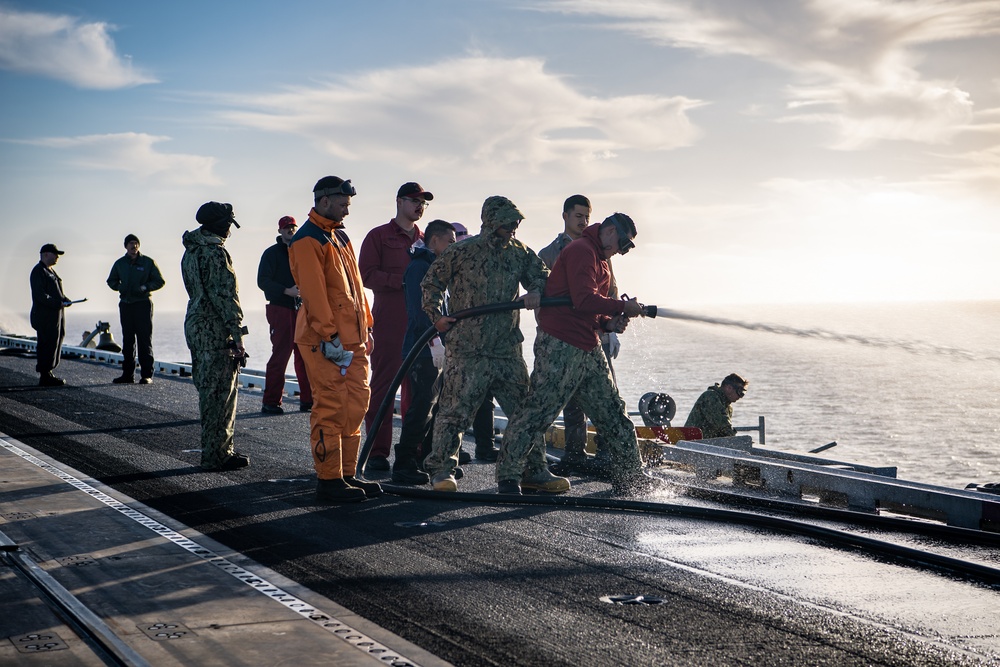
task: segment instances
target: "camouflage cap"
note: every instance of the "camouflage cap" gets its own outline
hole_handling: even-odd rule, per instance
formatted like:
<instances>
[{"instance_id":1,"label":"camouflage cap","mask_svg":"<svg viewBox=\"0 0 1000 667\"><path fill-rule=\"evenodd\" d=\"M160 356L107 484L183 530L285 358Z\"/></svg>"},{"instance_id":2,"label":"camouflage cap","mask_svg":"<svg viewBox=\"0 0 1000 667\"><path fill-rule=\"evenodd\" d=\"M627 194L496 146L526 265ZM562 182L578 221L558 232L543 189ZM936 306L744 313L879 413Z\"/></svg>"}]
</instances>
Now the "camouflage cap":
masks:
<instances>
[{"instance_id":1,"label":"camouflage cap","mask_svg":"<svg viewBox=\"0 0 1000 667\"><path fill-rule=\"evenodd\" d=\"M524 219L523 215L517 208L512 201L503 196L491 196L484 201L481 217L484 227L492 229L496 229L517 223Z\"/></svg>"}]
</instances>

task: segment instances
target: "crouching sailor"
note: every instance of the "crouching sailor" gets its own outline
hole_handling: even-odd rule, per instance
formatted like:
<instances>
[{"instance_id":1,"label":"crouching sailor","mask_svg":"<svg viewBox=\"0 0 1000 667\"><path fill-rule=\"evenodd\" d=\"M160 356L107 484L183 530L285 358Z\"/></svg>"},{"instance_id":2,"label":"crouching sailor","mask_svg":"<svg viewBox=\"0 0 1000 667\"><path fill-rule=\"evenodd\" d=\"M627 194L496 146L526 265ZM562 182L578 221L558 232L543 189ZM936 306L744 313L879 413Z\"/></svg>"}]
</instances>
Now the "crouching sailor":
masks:
<instances>
[{"instance_id":1,"label":"crouching sailor","mask_svg":"<svg viewBox=\"0 0 1000 667\"><path fill-rule=\"evenodd\" d=\"M571 297L573 307L560 306L540 309L537 316L539 328L534 347L534 365L529 391L519 410L512 414L504 435L496 473L499 493L519 495L524 484L522 477L526 460L537 439L555 419L570 398L575 396L580 407L590 418L610 449L612 460L612 480L614 491L620 494L649 492L663 484L659 479L643 473L635 429L615 385L600 339L602 332L623 332L630 318L642 314L642 305L635 300L620 300L607 297L612 280L607 260L617 254L623 254L633 247L636 228L630 217L616 212L601 223L588 226L581 237L568 245L557 258L545 287L544 297Z\"/></svg>"}]
</instances>

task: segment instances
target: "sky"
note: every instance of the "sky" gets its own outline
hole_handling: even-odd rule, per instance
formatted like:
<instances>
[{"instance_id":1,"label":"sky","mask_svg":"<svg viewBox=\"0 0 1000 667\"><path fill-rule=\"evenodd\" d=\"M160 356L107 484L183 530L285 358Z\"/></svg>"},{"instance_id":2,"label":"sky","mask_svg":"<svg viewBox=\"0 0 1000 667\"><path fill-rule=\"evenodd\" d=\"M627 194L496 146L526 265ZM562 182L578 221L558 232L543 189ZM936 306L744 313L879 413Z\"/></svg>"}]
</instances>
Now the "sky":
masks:
<instances>
[{"instance_id":1,"label":"sky","mask_svg":"<svg viewBox=\"0 0 1000 667\"><path fill-rule=\"evenodd\" d=\"M997 258L1000 254L1000 0L413 0L154 3L93 0L70 2L0 0L0 326L25 319L31 304L27 278L42 243L53 242L66 252L56 267L76 308L111 313L118 299L104 282L128 232L137 235L168 281L154 299L158 309L183 310L187 299L180 279L181 233L196 227L195 212L207 200L231 202L241 226L227 242L239 277L244 308L264 307L255 279L260 253L274 241L280 216L307 217L314 182L329 174L351 179L357 190L346 224L357 248L369 230L393 217L398 185L415 180L436 196L423 221L441 218L478 230L482 200L497 193L511 198L526 216L517 237L539 251L562 230L562 201L577 192L592 199L594 223L619 210L637 221L636 250L614 261L620 289L643 302L673 309L728 304L1000 299Z\"/></svg>"}]
</instances>

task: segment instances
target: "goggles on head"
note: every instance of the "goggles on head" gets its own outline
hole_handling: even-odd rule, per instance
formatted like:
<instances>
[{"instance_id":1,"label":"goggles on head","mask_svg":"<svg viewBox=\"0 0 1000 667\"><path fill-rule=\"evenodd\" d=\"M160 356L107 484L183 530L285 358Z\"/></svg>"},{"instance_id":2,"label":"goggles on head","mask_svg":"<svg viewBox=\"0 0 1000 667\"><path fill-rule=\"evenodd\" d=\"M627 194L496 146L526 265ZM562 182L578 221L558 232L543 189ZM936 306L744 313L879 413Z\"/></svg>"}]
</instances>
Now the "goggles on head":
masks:
<instances>
[{"instance_id":1,"label":"goggles on head","mask_svg":"<svg viewBox=\"0 0 1000 667\"><path fill-rule=\"evenodd\" d=\"M629 236L630 230L623 220L616 213L609 218L617 231L618 237L619 253L623 255L635 247L634 241Z\"/></svg>"},{"instance_id":2,"label":"goggles on head","mask_svg":"<svg viewBox=\"0 0 1000 667\"><path fill-rule=\"evenodd\" d=\"M325 196L329 197L334 195L351 196L356 195L356 191L349 178L338 187L326 188L314 191L314 197L317 199Z\"/></svg>"}]
</instances>

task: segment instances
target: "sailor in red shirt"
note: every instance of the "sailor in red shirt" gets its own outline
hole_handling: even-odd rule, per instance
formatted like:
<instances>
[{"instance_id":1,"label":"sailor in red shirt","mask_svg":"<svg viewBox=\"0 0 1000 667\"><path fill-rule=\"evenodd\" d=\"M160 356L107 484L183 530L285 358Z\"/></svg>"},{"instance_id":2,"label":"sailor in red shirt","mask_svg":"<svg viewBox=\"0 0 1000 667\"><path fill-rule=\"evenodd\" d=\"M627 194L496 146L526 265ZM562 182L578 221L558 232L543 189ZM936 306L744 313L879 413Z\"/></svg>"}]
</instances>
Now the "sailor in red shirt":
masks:
<instances>
[{"instance_id":1,"label":"sailor in red shirt","mask_svg":"<svg viewBox=\"0 0 1000 667\"><path fill-rule=\"evenodd\" d=\"M601 332L623 332L630 318L641 314L642 306L635 299L621 300L607 297L612 280L607 260L634 247L635 224L627 215L616 213L600 223L588 226L580 238L572 242L558 255L545 287L544 297L571 297L573 307L542 307L537 316L539 326L534 349L535 360L529 392L520 409L511 416L503 440L497 471L499 493L518 495L528 453L536 441L533 436L546 430L571 397L575 397L609 447L612 459L612 481L615 492L621 494L651 491L663 482L644 473L634 427L615 385L599 337Z\"/></svg>"},{"instance_id":2,"label":"sailor in red shirt","mask_svg":"<svg viewBox=\"0 0 1000 667\"><path fill-rule=\"evenodd\" d=\"M433 198L433 194L424 190L417 182L407 182L398 189L396 200L396 216L386 224L373 228L366 237L361 247L358 262L365 288L375 293L372 307L374 348L371 357L371 398L365 421L367 433L374 428L374 418L402 363L402 345L408 323L402 279L410 260L409 248L417 241L422 239L422 233L416 224ZM392 412L387 410L372 446L366 469L370 471L388 471L393 432L391 426ZM410 399L409 382L405 378L401 388L401 416L405 415Z\"/></svg>"}]
</instances>

